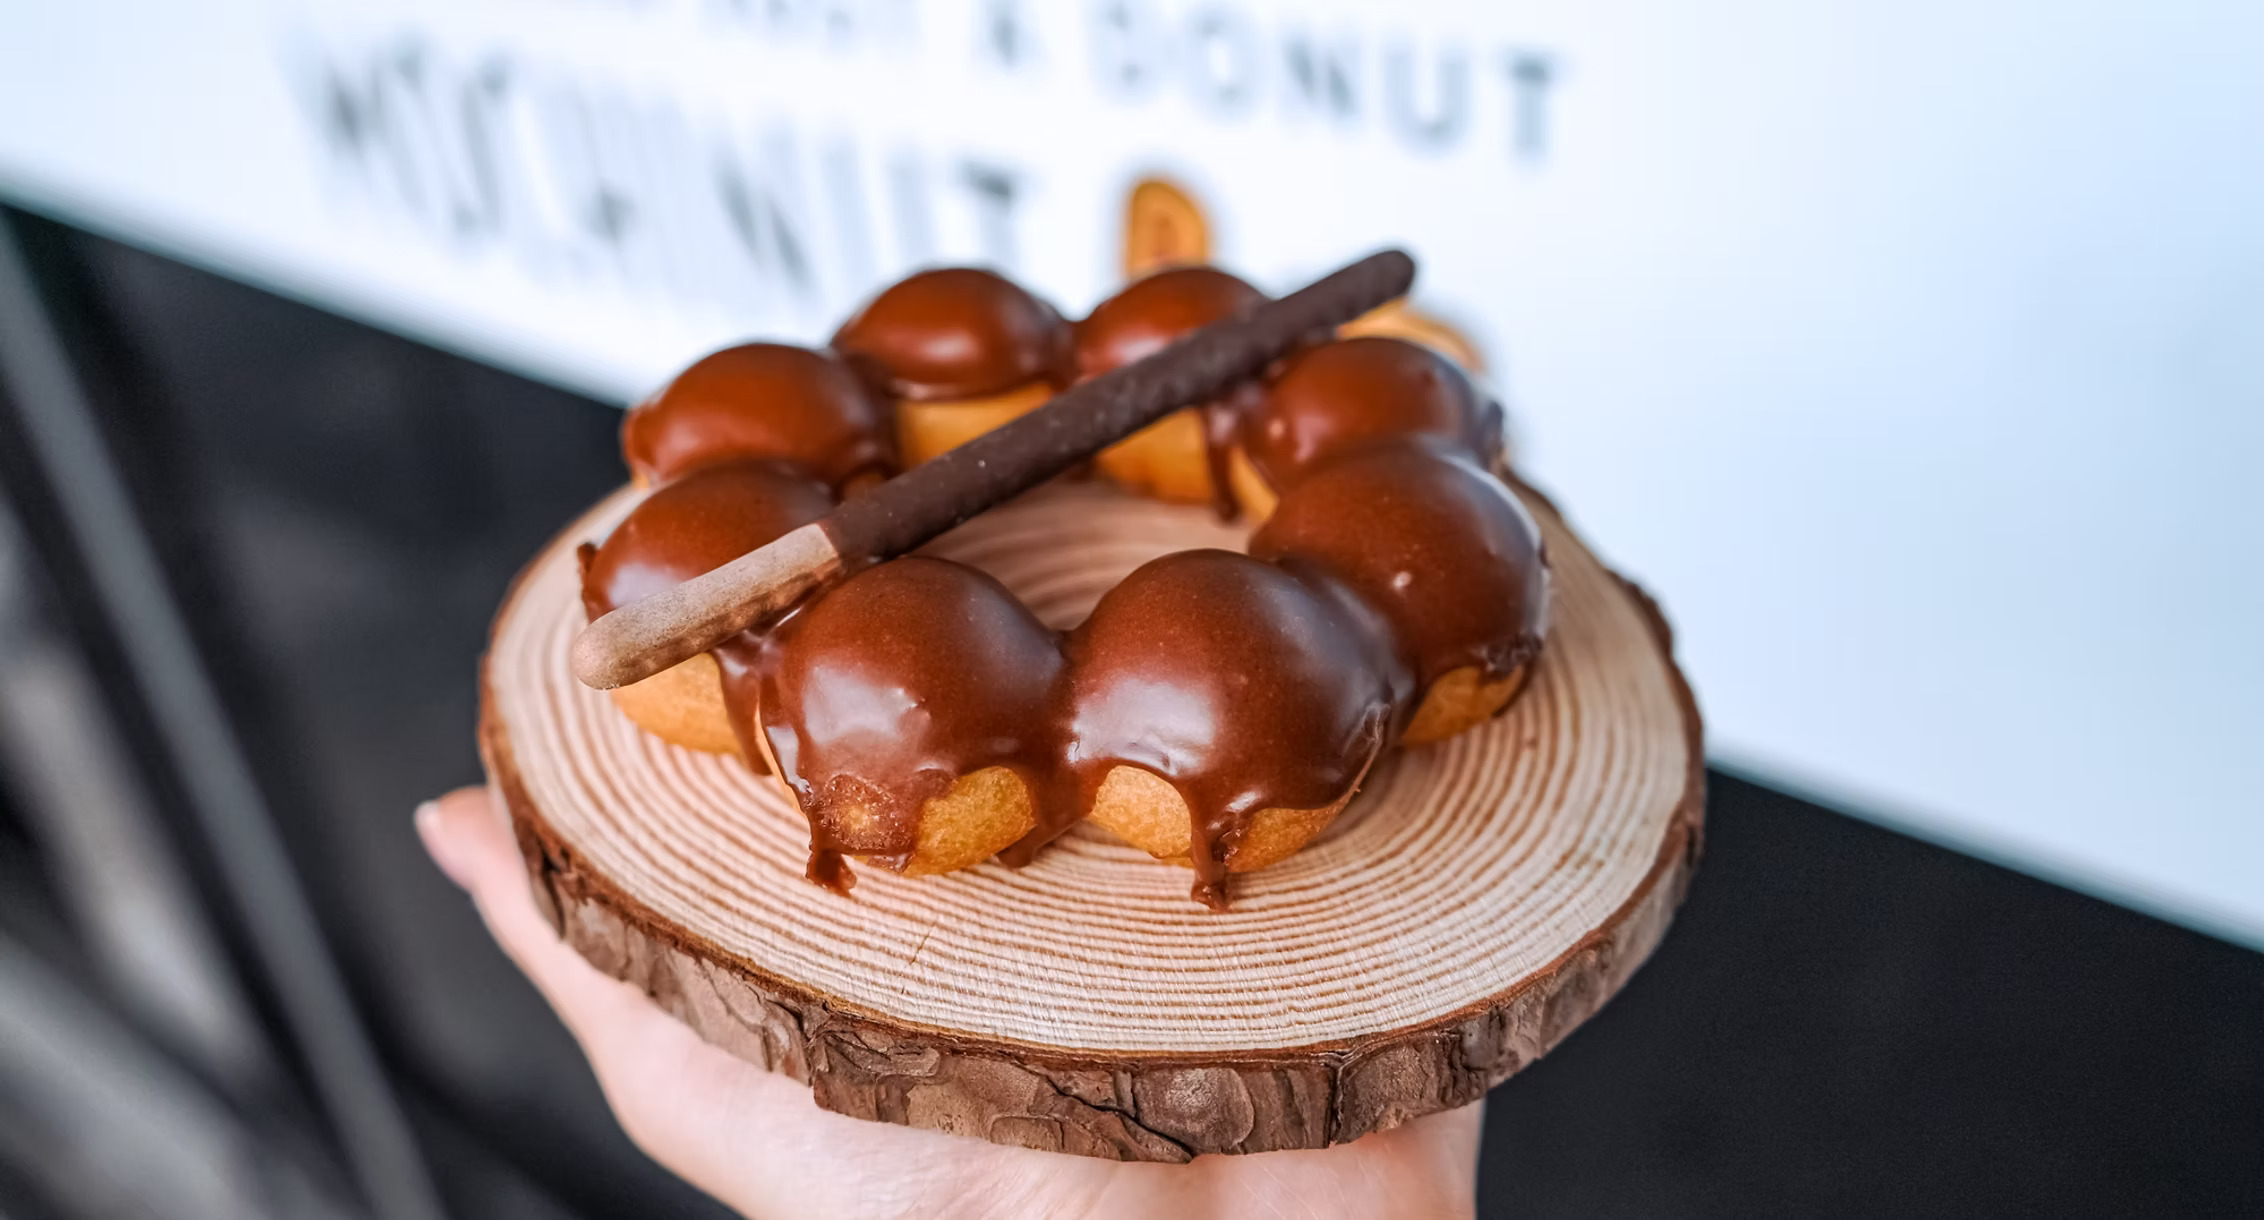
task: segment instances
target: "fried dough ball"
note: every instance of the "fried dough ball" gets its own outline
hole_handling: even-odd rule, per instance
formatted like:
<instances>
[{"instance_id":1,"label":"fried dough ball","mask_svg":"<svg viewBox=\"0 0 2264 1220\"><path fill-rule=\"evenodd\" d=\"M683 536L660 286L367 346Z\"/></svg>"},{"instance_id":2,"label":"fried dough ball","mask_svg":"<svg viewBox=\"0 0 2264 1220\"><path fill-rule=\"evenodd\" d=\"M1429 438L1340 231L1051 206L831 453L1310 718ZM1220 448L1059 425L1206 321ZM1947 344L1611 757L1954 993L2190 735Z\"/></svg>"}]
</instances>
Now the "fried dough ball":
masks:
<instances>
[{"instance_id":1,"label":"fried dough ball","mask_svg":"<svg viewBox=\"0 0 2264 1220\"><path fill-rule=\"evenodd\" d=\"M905 401L898 405L897 441L909 467L924 463L1047 403L1056 393L1052 384L1034 381L1001 394L940 402Z\"/></svg>"},{"instance_id":2,"label":"fried dough ball","mask_svg":"<svg viewBox=\"0 0 2264 1220\"><path fill-rule=\"evenodd\" d=\"M1098 306L1075 327L1077 375L1081 381L1145 358L1180 337L1210 323L1253 310L1266 299L1264 294L1236 276L1206 265L1166 269L1136 281ZM1100 472L1129 488L1165 500L1194 503L1217 503L1222 490L1214 485L1208 415L1223 408L1191 408L1173 414L1103 452L1095 460Z\"/></svg>"},{"instance_id":3,"label":"fried dough ball","mask_svg":"<svg viewBox=\"0 0 2264 1220\"><path fill-rule=\"evenodd\" d=\"M715 656L704 652L641 681L608 692L616 706L641 729L675 745L715 754L739 754L742 748L723 694L722 675ZM744 759L760 773L764 768L760 758Z\"/></svg>"},{"instance_id":4,"label":"fried dough ball","mask_svg":"<svg viewBox=\"0 0 2264 1220\"><path fill-rule=\"evenodd\" d=\"M1486 372L1484 355L1470 337L1451 324L1415 308L1405 297L1378 307L1339 328L1338 337L1380 336L1398 338L1418 343L1440 353L1473 374Z\"/></svg>"},{"instance_id":5,"label":"fried dough ball","mask_svg":"<svg viewBox=\"0 0 2264 1220\"><path fill-rule=\"evenodd\" d=\"M1459 450L1435 438L1413 437L1336 456L1311 468L1286 494L1249 546L1252 556L1294 568L1313 567L1342 582L1383 614L1423 697L1401 739L1410 745L1439 740L1477 725L1503 709L1522 685L1526 666L1540 650L1548 619L1549 579L1538 525L1513 492Z\"/></svg>"},{"instance_id":6,"label":"fried dough ball","mask_svg":"<svg viewBox=\"0 0 2264 1220\"><path fill-rule=\"evenodd\" d=\"M1074 770L1101 780L1088 818L1158 858L1188 858L1198 873L1196 897L1213 905L1222 904L1224 875L1284 857L1318 833L1348 798L1384 744L1396 698L1396 667L1379 640L1379 626L1349 596L1250 557L1220 550L1191 550L1165 555L1137 569L1101 598L1089 618L1068 636L1069 692L1066 757Z\"/></svg>"},{"instance_id":7,"label":"fried dough ball","mask_svg":"<svg viewBox=\"0 0 2264 1220\"><path fill-rule=\"evenodd\" d=\"M895 465L883 406L846 364L832 353L782 344L752 343L715 351L686 368L665 389L628 412L622 427L622 449L636 479L644 487L666 482L700 466L728 460L759 458L799 463L838 491L854 479L884 475Z\"/></svg>"},{"instance_id":8,"label":"fried dough ball","mask_svg":"<svg viewBox=\"0 0 2264 1220\"><path fill-rule=\"evenodd\" d=\"M744 459L704 465L650 493L600 544L583 546L583 607L591 619L693 579L825 514L835 503L827 486L798 467L773 461ZM674 744L715 753L740 752L740 733L726 707L719 666L714 654L701 654L651 677L611 692L615 704L639 727ZM750 766L760 770L761 758L742 755Z\"/></svg>"},{"instance_id":9,"label":"fried dough ball","mask_svg":"<svg viewBox=\"0 0 2264 1220\"><path fill-rule=\"evenodd\" d=\"M1191 867L1194 844L1191 807L1171 782L1138 767L1121 764L1106 774L1088 819L1160 860ZM1312 809L1267 808L1256 812L1225 862L1228 873L1251 873L1287 858L1323 832L1354 794L1349 790L1328 805Z\"/></svg>"},{"instance_id":10,"label":"fried dough ball","mask_svg":"<svg viewBox=\"0 0 2264 1220\"><path fill-rule=\"evenodd\" d=\"M1240 439L1255 472L1276 495L1285 491L1308 470L1327 458L1380 441L1413 435L1431 435L1468 448L1485 463L1499 447L1499 414L1456 365L1431 350L1397 338L1359 337L1315 345L1290 355L1267 385L1262 403L1244 419Z\"/></svg>"},{"instance_id":11,"label":"fried dough ball","mask_svg":"<svg viewBox=\"0 0 2264 1220\"><path fill-rule=\"evenodd\" d=\"M1047 774L1052 762L1054 693L1063 666L1057 637L995 579L967 565L912 555L868 568L818 597L782 625L762 676L760 708L766 741L812 827L812 879L846 885L837 858L846 854L909 873L945 872L986 859L1033 832L1040 818L1027 777Z\"/></svg>"},{"instance_id":12,"label":"fried dough ball","mask_svg":"<svg viewBox=\"0 0 2264 1220\"><path fill-rule=\"evenodd\" d=\"M975 268L943 268L918 272L884 290L839 329L832 343L875 389L895 402L898 445L905 465L917 465L1045 402L1067 378L1071 329L1053 307L1001 275Z\"/></svg>"}]
</instances>

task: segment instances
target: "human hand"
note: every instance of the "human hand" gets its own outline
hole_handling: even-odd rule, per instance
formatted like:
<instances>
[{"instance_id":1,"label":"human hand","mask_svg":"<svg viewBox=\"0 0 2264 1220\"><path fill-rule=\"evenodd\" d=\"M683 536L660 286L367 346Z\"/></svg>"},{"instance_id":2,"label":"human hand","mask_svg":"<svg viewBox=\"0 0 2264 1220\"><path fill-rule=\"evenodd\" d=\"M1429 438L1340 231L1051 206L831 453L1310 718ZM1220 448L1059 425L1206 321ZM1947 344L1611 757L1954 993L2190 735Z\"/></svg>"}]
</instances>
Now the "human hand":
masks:
<instances>
[{"instance_id":1,"label":"human hand","mask_svg":"<svg viewBox=\"0 0 2264 1220\"><path fill-rule=\"evenodd\" d=\"M1451 1217L1472 1215L1480 1106L1439 1113L1332 1149L1202 1157L1186 1165L1126 1164L996 1145L969 1138L854 1119L818 1109L807 1086L744 1062L707 1043L652 1003L640 989L601 974L561 941L539 913L505 815L485 790L466 787L419 808L416 822L426 846L441 870L469 893L495 939L552 1004L591 1062L610 1105L632 1140L659 1163L748 1217L859 1220L866 1217L1172 1217Z\"/></svg>"}]
</instances>

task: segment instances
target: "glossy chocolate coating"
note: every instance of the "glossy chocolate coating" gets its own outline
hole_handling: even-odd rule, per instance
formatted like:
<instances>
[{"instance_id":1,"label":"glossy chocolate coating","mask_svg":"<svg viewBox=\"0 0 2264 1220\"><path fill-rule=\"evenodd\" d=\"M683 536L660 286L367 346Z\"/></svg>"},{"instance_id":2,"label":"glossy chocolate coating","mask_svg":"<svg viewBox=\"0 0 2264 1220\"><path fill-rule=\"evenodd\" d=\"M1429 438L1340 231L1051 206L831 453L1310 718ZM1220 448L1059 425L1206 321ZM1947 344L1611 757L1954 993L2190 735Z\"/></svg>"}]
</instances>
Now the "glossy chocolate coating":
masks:
<instances>
[{"instance_id":1,"label":"glossy chocolate coating","mask_svg":"<svg viewBox=\"0 0 2264 1220\"><path fill-rule=\"evenodd\" d=\"M1263 401L1244 419L1240 437L1252 461L1277 491L1285 491L1319 461L1377 440L1408 435L1432 435L1465 447L1484 461L1491 459L1498 444L1499 416L1456 365L1426 348L1397 338L1359 337L1316 345L1290 357L1267 387Z\"/></svg>"},{"instance_id":2,"label":"glossy chocolate coating","mask_svg":"<svg viewBox=\"0 0 2264 1220\"><path fill-rule=\"evenodd\" d=\"M1013 768L1029 786L1046 838L1084 812L1044 799L1058 753L1054 701L1063 663L1057 637L994 578L962 564L912 555L866 569L813 601L772 633L762 666L760 708L765 734L812 827L810 878L842 889L850 882L840 858L845 853L904 861L917 847L921 808L963 776L997 764Z\"/></svg>"},{"instance_id":3,"label":"glossy chocolate coating","mask_svg":"<svg viewBox=\"0 0 2264 1220\"><path fill-rule=\"evenodd\" d=\"M1264 294L1238 277L1205 265L1163 270L1135 282L1099 306L1076 326L1076 359L1079 378L1088 378L1146 357L1182 335L1223 318L1247 312L1266 299ZM1213 501L1222 518L1231 519L1238 511L1230 488L1226 456L1235 439L1238 418L1257 402L1257 385L1246 384L1218 400L1200 406Z\"/></svg>"},{"instance_id":4,"label":"glossy chocolate coating","mask_svg":"<svg viewBox=\"0 0 2264 1220\"><path fill-rule=\"evenodd\" d=\"M1172 784L1190 806L1197 898L1221 906L1228 859L1255 814L1267 808L1325 808L1348 793L1384 744L1396 711L1391 666L1354 605L1275 566L1224 550L1193 550L1166 555L1142 566L1102 597L1087 621L1068 636L1069 682L1065 760L1087 805L1109 771L1122 763L1149 770Z\"/></svg>"},{"instance_id":5,"label":"glossy chocolate coating","mask_svg":"<svg viewBox=\"0 0 2264 1220\"><path fill-rule=\"evenodd\" d=\"M859 474L890 472L894 462L883 408L847 365L833 353L780 344L754 343L719 350L694 363L656 396L628 412L622 431L622 450L632 469L651 483L667 482L698 466L737 458L768 458L800 463L836 488Z\"/></svg>"},{"instance_id":6,"label":"glossy chocolate coating","mask_svg":"<svg viewBox=\"0 0 2264 1220\"><path fill-rule=\"evenodd\" d=\"M884 290L838 330L832 345L876 385L895 397L924 401L973 398L999 394L1037 380L1065 383L1071 339L1070 327L1052 306L994 272L970 268L944 268L919 272Z\"/></svg>"},{"instance_id":7,"label":"glossy chocolate coating","mask_svg":"<svg viewBox=\"0 0 2264 1220\"><path fill-rule=\"evenodd\" d=\"M1548 578L1538 526L1513 493L1459 450L1431 438L1410 438L1365 448L1315 466L1284 495L1272 516L1250 541L1250 554L1258 559L1317 568L1342 582L1385 616L1402 655L1423 687L1456 668L1476 665L1488 679L1502 677L1537 654L1547 625Z\"/></svg>"},{"instance_id":8,"label":"glossy chocolate coating","mask_svg":"<svg viewBox=\"0 0 2264 1220\"><path fill-rule=\"evenodd\" d=\"M1193 266L1164 270L1135 282L1101 304L1075 326L1077 374L1083 379L1144 358L1190 331L1226 317L1244 313L1266 299L1263 293L1237 277L1211 267Z\"/></svg>"},{"instance_id":9,"label":"glossy chocolate coating","mask_svg":"<svg viewBox=\"0 0 2264 1220\"><path fill-rule=\"evenodd\" d=\"M584 571L582 598L591 619L665 590L729 562L830 511L835 502L828 488L801 468L781 462L742 460L705 466L652 492L627 515L590 557Z\"/></svg>"},{"instance_id":10,"label":"glossy chocolate coating","mask_svg":"<svg viewBox=\"0 0 2264 1220\"><path fill-rule=\"evenodd\" d=\"M583 544L582 601L590 619L695 578L826 514L835 504L829 488L796 465L763 460L738 460L704 466L655 490L632 510L601 545ZM759 653L759 639L743 633L712 650L720 668L724 703L745 762L759 774L767 769L753 736L756 718L750 673Z\"/></svg>"}]
</instances>

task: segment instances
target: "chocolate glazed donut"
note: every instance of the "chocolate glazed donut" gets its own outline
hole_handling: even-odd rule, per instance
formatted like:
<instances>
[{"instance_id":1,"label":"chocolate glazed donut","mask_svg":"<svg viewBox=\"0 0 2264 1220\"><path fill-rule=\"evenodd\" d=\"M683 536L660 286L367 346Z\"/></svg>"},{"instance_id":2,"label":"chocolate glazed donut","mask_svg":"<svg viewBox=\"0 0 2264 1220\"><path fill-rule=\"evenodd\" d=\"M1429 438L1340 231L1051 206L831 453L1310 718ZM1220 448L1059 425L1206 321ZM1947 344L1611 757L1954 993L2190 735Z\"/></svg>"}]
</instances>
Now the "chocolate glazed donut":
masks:
<instances>
[{"instance_id":1,"label":"chocolate glazed donut","mask_svg":"<svg viewBox=\"0 0 2264 1220\"><path fill-rule=\"evenodd\" d=\"M1499 413L1452 363L1400 339L1354 338L1302 348L1253 385L1134 437L1098 465L1164 498L1234 499L1263 521L1246 555L1210 550L1170 554L1133 571L1071 632L1050 631L992 577L957 563L912 555L876 565L813 597L780 623L614 694L638 725L680 744L738 750L753 767L772 763L811 823L810 879L846 891L849 856L911 874L951 871L997 855L1019 865L1077 820L1088 817L1156 857L1192 865L1196 899L1222 908L1229 875L1264 867L1305 845L1342 809L1383 749L1448 737L1499 713L1513 699L1547 634L1548 572L1535 521L1490 469L1498 459ZM839 355L755 343L703 359L624 425L631 467L658 488L585 558L584 602L593 616L709 570L821 514L888 463L896 443L911 462L1014 416L1078 376L1095 375L1264 298L1244 282L1211 268L1178 268L1135 283L1072 330L1049 305L989 271L924 271L884 291L835 336Z\"/></svg>"}]
</instances>

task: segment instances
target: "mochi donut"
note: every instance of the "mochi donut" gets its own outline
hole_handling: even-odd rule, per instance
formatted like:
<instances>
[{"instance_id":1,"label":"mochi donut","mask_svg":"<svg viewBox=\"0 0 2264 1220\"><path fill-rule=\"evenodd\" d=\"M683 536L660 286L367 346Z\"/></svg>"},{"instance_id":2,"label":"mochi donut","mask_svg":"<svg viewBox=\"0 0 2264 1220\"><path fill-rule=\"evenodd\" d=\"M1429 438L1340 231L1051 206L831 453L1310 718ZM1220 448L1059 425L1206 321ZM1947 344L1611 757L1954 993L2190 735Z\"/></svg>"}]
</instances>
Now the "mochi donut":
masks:
<instances>
[{"instance_id":1,"label":"mochi donut","mask_svg":"<svg viewBox=\"0 0 2264 1220\"><path fill-rule=\"evenodd\" d=\"M637 725L676 744L734 754L778 777L810 823L809 879L847 892L856 862L913 875L950 872L996 857L1018 866L1085 819L1160 859L1191 866L1195 899L1224 908L1231 878L1288 857L1328 826L1386 750L1449 738L1497 714L1513 700L1547 636L1549 582L1538 526L1498 475L1500 415L1451 361L1398 338L1361 336L1302 347L1245 387L1167 419L1095 464L1133 490L1172 499L1232 499L1261 520L1244 553L1203 549L1164 555L1131 572L1073 629L1052 630L987 573L918 553L873 565L808 598L782 619L614 695ZM826 513L863 480L954 445L1028 409L1074 378L1096 376L1262 299L1247 283L1211 268L1177 268L1138 281L1072 328L1040 300L988 271L926 270L884 291L837 334L832 354L756 343L706 357L624 426L625 455L651 490L606 538L583 546L584 604L592 618L708 571Z\"/></svg>"}]
</instances>

